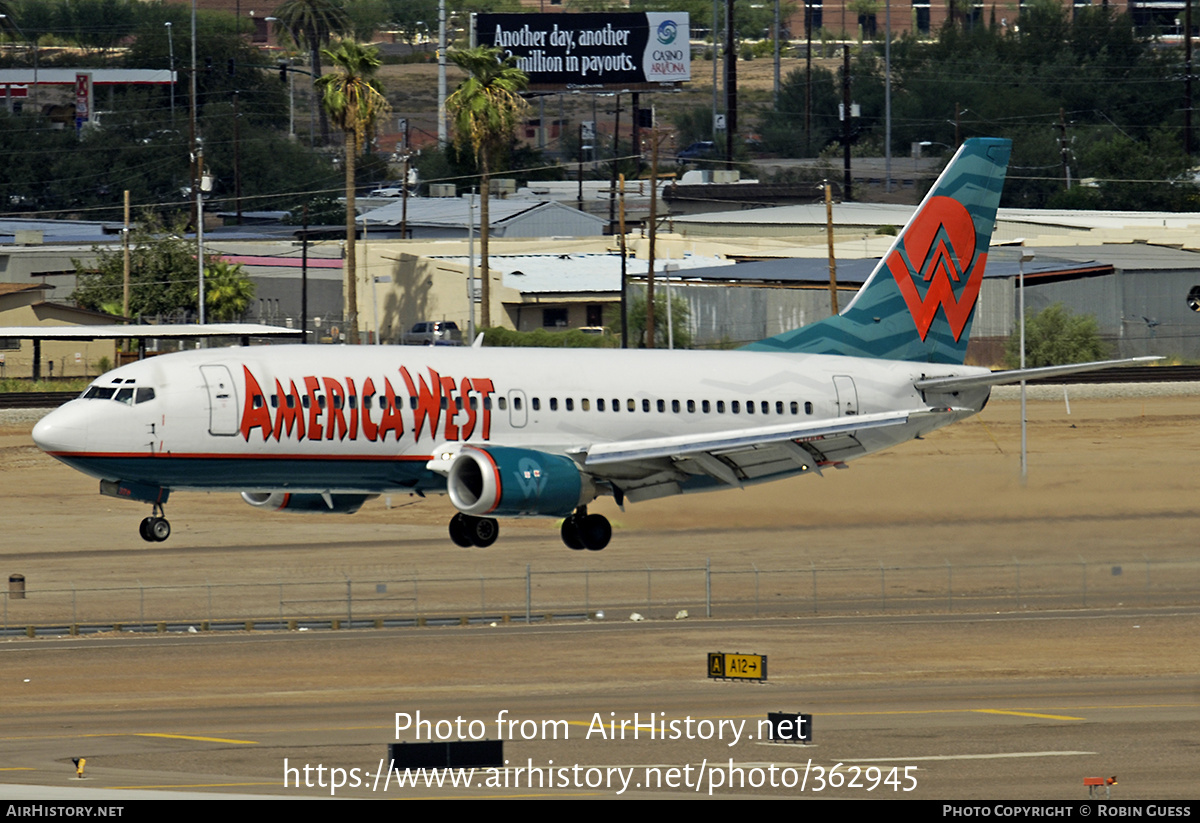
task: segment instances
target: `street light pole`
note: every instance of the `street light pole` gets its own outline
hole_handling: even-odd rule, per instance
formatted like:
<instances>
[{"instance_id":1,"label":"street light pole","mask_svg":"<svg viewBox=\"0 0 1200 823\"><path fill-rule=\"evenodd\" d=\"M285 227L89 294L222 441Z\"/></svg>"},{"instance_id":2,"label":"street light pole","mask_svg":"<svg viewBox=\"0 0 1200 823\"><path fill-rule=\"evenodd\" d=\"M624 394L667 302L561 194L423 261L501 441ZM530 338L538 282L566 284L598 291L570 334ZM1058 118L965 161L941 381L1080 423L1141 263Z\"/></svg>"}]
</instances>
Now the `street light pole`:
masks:
<instances>
[{"instance_id":1,"label":"street light pole","mask_svg":"<svg viewBox=\"0 0 1200 823\"><path fill-rule=\"evenodd\" d=\"M173 28L171 20L164 23L167 30L169 47L169 56L171 76L170 93L170 104L172 129L175 125L175 62L173 44Z\"/></svg>"},{"instance_id":2,"label":"street light pole","mask_svg":"<svg viewBox=\"0 0 1200 823\"><path fill-rule=\"evenodd\" d=\"M1025 306L1025 278L1024 269L1025 263L1034 261L1034 254L1024 249L1024 240L1020 240L1019 267L1019 302L1020 324L1020 367L1023 371L1026 366L1026 329ZM1027 443L1026 382L1023 378L1020 383L1021 391L1021 449L1020 472L1022 485L1026 484L1028 471L1027 460Z\"/></svg>"}]
</instances>

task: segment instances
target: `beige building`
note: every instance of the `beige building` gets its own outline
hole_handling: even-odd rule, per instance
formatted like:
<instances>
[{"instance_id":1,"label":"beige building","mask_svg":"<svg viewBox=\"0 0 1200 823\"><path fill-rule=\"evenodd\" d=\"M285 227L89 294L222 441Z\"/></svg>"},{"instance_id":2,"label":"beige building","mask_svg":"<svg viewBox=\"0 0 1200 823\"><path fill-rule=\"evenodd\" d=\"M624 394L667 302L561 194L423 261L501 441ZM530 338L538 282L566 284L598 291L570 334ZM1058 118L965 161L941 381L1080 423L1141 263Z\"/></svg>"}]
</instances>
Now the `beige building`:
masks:
<instances>
[{"instance_id":1,"label":"beige building","mask_svg":"<svg viewBox=\"0 0 1200 823\"><path fill-rule=\"evenodd\" d=\"M93 377L105 371L101 361L107 361L107 369L116 364L116 340L76 341L42 341L4 337L5 327L108 325L116 319L108 315L48 302L43 298L50 287L44 285L0 283L0 377L31 377L39 370L42 377ZM35 369L35 361L40 362L40 369Z\"/></svg>"}]
</instances>

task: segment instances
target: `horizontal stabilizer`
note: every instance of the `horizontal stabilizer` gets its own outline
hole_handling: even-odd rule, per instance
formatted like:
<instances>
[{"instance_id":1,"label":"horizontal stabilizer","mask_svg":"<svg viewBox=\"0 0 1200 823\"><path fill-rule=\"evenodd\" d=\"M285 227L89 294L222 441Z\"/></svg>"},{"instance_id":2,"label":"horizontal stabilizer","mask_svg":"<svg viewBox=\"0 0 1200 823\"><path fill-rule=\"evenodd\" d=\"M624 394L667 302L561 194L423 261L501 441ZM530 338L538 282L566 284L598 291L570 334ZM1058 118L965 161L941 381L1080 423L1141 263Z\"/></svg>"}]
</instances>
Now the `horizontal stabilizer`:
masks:
<instances>
[{"instance_id":1,"label":"horizontal stabilizer","mask_svg":"<svg viewBox=\"0 0 1200 823\"><path fill-rule=\"evenodd\" d=\"M937 391L956 390L1008 384L1037 379L1106 369L1135 364L1147 364L1163 358L1154 356L1140 357L1032 368L999 371L978 375L924 378L915 382L914 387L921 391L933 390Z\"/></svg>"}]
</instances>

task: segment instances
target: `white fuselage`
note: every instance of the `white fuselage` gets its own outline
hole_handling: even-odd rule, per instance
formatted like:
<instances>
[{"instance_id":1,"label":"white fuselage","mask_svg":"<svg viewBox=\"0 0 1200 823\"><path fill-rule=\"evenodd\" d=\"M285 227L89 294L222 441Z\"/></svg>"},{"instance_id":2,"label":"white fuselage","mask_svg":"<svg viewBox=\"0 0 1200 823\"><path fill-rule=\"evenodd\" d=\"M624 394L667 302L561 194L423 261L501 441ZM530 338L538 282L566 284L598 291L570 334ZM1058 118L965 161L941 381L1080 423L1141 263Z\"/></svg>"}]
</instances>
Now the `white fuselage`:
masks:
<instances>
[{"instance_id":1,"label":"white fuselage","mask_svg":"<svg viewBox=\"0 0 1200 823\"><path fill-rule=\"evenodd\" d=\"M925 398L912 385L919 378L981 373L977 368L834 356L736 351L694 351L417 347L274 346L198 350L157 357L119 368L99 378L84 396L65 405L38 424L34 437L43 450L101 479L130 481L173 489L331 491L374 493L415 489L441 491L445 480L424 466L441 447L463 443L521 448L561 455L579 455L596 445L719 432L751 431L776 425L934 406L953 407L954 412L900 426L856 433L857 446L838 461L887 448L980 410L988 389L975 390L969 397Z\"/></svg>"}]
</instances>

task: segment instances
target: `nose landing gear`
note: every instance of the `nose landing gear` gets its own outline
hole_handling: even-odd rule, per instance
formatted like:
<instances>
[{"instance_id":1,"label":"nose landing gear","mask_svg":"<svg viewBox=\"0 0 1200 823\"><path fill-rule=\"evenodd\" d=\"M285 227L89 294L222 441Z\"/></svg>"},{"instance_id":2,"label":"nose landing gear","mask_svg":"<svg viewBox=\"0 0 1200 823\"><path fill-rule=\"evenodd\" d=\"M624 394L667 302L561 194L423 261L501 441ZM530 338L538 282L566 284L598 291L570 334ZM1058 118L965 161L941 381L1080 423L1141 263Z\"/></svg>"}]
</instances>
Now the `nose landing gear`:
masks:
<instances>
[{"instance_id":1,"label":"nose landing gear","mask_svg":"<svg viewBox=\"0 0 1200 823\"><path fill-rule=\"evenodd\" d=\"M147 542L163 542L170 536L171 528L168 520L164 516L162 505L154 504L152 512L152 516L144 518L139 525L139 535Z\"/></svg>"}]
</instances>

